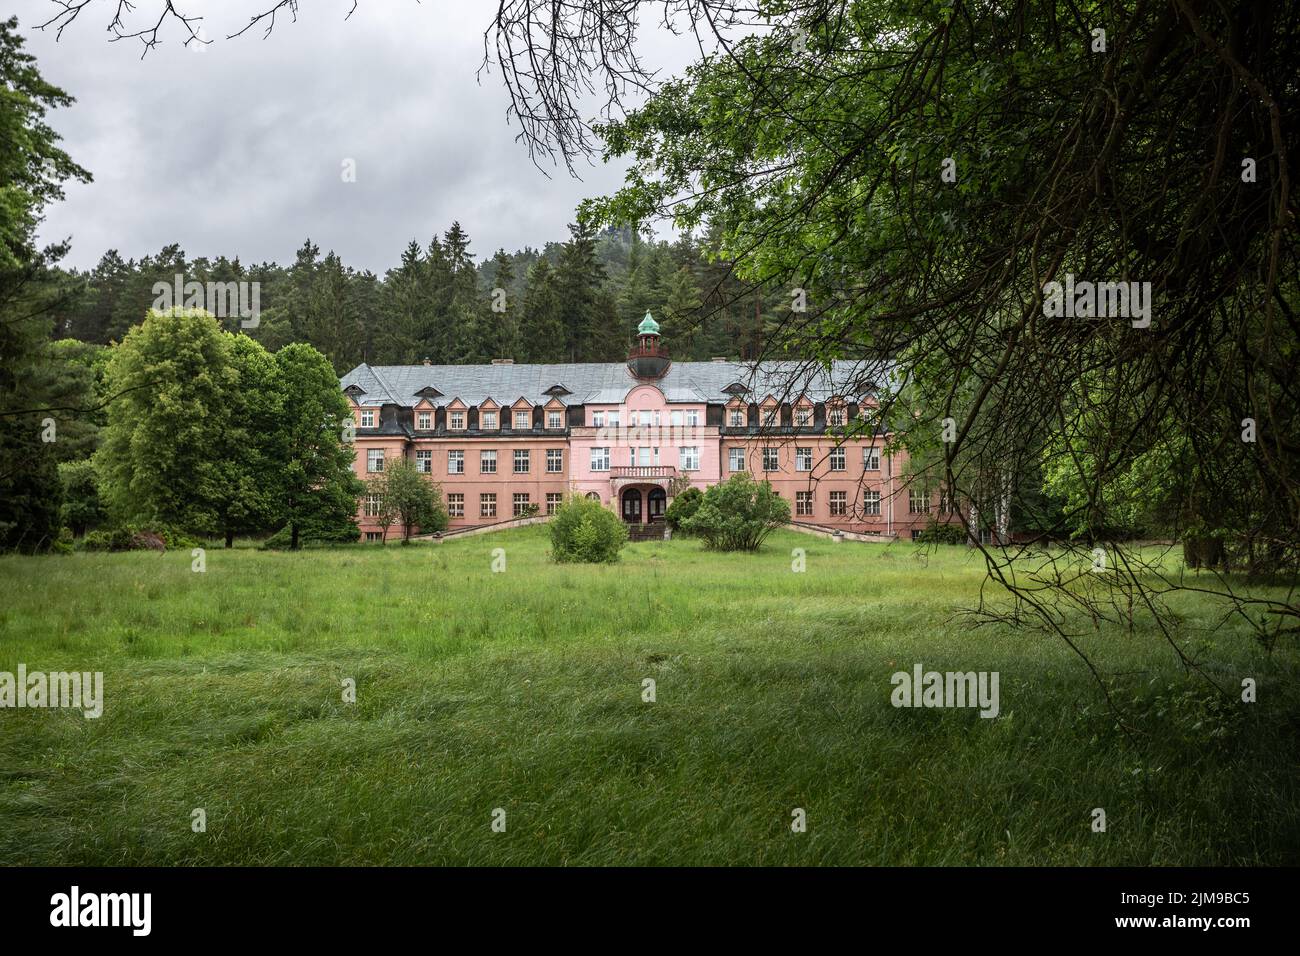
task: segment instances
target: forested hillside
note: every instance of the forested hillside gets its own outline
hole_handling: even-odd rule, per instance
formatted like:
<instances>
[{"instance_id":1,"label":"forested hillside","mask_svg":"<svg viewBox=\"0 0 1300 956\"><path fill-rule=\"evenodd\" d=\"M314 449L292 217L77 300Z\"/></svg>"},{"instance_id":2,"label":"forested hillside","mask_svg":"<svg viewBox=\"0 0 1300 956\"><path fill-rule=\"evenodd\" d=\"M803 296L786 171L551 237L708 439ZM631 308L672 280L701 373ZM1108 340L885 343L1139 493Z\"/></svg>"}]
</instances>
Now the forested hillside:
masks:
<instances>
[{"instance_id":1,"label":"forested hillside","mask_svg":"<svg viewBox=\"0 0 1300 956\"><path fill-rule=\"evenodd\" d=\"M126 260L117 249L106 251L94 269L61 273L66 292L56 313L58 335L100 345L119 341L156 301L155 283L174 284L177 274L187 282L260 282L260 321L246 332L272 351L292 341L315 345L341 373L363 361L374 364L479 363L505 357L520 362L615 361L622 359L638 321L648 310L661 320L669 347L679 359L757 358L776 322L776 311L790 303L753 290L733 276L730 263L709 256L710 243L687 235L673 242L646 239L631 229L608 229L598 234L573 227L566 241L479 257L459 222L422 244L413 238L383 276L353 267L307 239L289 264L246 264L223 256L192 258L178 245Z\"/></svg>"}]
</instances>

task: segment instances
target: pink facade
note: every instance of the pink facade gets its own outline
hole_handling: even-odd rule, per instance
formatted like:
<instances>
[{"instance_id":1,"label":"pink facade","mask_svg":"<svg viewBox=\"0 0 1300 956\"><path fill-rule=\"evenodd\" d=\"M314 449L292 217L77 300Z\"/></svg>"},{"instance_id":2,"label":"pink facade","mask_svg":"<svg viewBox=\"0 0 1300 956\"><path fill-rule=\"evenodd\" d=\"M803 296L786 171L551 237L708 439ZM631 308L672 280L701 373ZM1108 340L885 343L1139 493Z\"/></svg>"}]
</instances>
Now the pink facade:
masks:
<instances>
[{"instance_id":1,"label":"pink facade","mask_svg":"<svg viewBox=\"0 0 1300 956\"><path fill-rule=\"evenodd\" d=\"M686 484L703 489L742 470L767 481L789 502L794 522L908 538L935 519L948 520L947 503L936 489L923 489L905 477L906 457L886 455L887 428L872 437L841 438L845 425L876 407L874 395L827 380L768 391L772 370L724 363L670 363L648 316L628 365L476 366L359 367L342 380L357 420L355 471L363 478L400 456L411 460L441 488L453 529L506 521L535 507L544 515L571 493L596 498L633 524L661 522L671 495ZM363 498L357 517L366 536L377 539L380 529Z\"/></svg>"}]
</instances>

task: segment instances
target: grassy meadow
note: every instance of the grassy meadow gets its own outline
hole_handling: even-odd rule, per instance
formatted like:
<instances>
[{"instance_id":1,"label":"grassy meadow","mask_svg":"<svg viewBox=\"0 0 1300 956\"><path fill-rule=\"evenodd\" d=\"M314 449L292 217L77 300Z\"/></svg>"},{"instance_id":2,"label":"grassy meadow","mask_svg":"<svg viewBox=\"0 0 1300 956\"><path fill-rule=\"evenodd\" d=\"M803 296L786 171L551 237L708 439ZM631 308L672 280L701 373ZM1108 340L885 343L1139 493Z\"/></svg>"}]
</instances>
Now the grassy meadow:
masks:
<instances>
[{"instance_id":1,"label":"grassy meadow","mask_svg":"<svg viewBox=\"0 0 1300 956\"><path fill-rule=\"evenodd\" d=\"M954 609L976 601L984 565L966 548L868 545L778 532L758 555L709 555L693 540L631 544L614 567L551 564L544 527L431 544L273 552L208 549L205 573L193 573L189 551L0 559L0 669L104 671L105 707L97 721L65 710L0 710L0 864L927 864L1233 865L1300 863L1300 662L1293 642L1268 654L1235 625L1210 633L1216 609L1200 597L1178 601L1179 641L1230 691L1247 675L1259 681L1258 704L1217 696L1202 678L1186 673L1154 630L1104 629L1083 639L1139 735L1123 735L1082 662L1060 640L999 626L976 628ZM1000 671L1000 716L989 721L972 710L892 708L890 675L919 663L927 670ZM791 548L806 549L806 572L791 572ZM807 832L791 832L793 808L807 811ZM1095 807L1106 810L1106 833L1091 831ZM206 833L191 829L193 809L206 811ZM493 809L505 809L506 832L492 831ZM356 703L343 702L344 679L356 680ZM492 573L494 548L504 548L505 572ZM654 678L656 701L642 701L643 679Z\"/></svg>"}]
</instances>

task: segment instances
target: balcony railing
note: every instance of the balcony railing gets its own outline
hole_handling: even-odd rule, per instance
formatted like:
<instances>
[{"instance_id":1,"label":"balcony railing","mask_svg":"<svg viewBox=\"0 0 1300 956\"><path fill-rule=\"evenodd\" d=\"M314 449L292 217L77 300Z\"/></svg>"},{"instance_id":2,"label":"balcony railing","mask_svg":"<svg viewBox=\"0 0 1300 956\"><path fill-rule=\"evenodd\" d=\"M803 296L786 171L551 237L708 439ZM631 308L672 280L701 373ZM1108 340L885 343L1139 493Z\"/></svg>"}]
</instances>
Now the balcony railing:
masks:
<instances>
[{"instance_id":1,"label":"balcony railing","mask_svg":"<svg viewBox=\"0 0 1300 956\"><path fill-rule=\"evenodd\" d=\"M646 346L638 343L632 347L628 353L628 359L630 360L638 358L647 357L670 359L671 356L669 350L661 344L653 344Z\"/></svg>"},{"instance_id":2,"label":"balcony railing","mask_svg":"<svg viewBox=\"0 0 1300 956\"><path fill-rule=\"evenodd\" d=\"M656 465L650 466L638 465L636 466L614 466L610 468L611 478L674 478L678 472L676 466Z\"/></svg>"}]
</instances>

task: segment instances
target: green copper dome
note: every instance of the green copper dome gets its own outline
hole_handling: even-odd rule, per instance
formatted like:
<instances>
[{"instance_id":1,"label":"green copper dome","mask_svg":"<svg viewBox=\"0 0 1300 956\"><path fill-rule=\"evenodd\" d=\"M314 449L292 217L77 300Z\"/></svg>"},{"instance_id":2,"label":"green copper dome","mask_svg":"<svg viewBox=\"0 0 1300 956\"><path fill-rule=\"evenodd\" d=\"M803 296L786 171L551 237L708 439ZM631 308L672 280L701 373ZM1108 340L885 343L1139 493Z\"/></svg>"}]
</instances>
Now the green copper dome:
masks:
<instances>
[{"instance_id":1,"label":"green copper dome","mask_svg":"<svg viewBox=\"0 0 1300 956\"><path fill-rule=\"evenodd\" d=\"M650 334L659 335L659 325L648 311L638 327L638 334L643 335Z\"/></svg>"}]
</instances>

